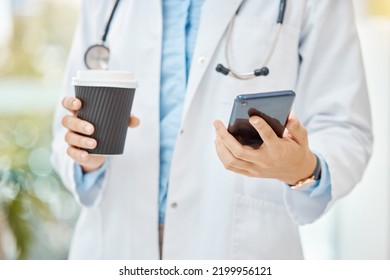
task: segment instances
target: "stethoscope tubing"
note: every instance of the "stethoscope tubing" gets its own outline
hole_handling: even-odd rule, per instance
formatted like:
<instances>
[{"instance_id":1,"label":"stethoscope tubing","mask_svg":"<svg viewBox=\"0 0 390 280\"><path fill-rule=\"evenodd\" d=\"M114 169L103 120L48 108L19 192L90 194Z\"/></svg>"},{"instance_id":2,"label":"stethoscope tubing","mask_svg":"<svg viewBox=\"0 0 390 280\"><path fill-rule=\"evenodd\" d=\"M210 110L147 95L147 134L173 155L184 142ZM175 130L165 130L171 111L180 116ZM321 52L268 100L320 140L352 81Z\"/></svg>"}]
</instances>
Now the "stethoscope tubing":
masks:
<instances>
[{"instance_id":1,"label":"stethoscope tubing","mask_svg":"<svg viewBox=\"0 0 390 280\"><path fill-rule=\"evenodd\" d=\"M280 36L281 31L284 20L287 3L287 0L281 0L279 6L279 11L277 19L276 26L270 49L265 59L263 64L264 66L251 72L238 72L233 69L232 68L230 60L230 50L229 48L235 20L241 9L246 0L244 0L240 5L230 23L227 30L227 34L225 46L225 57L227 68L220 64L216 67L217 72L242 80L246 80L251 79L257 76L266 76L269 74L269 70L267 66L269 62L272 57L277 45L278 39ZM254 73L257 71L261 71L264 70L263 74L257 75ZM220 72L221 67L225 70Z\"/></svg>"},{"instance_id":2,"label":"stethoscope tubing","mask_svg":"<svg viewBox=\"0 0 390 280\"><path fill-rule=\"evenodd\" d=\"M103 43L106 42L107 37L109 33L110 26L115 14L120 1L121 0L116 0L116 1L112 9L110 16L108 20L102 37L102 41Z\"/></svg>"},{"instance_id":3,"label":"stethoscope tubing","mask_svg":"<svg viewBox=\"0 0 390 280\"><path fill-rule=\"evenodd\" d=\"M225 57L228 68L226 68L221 64L217 65L222 67L227 71L223 71L223 72L216 70L222 74L231 76L238 79L245 80L250 79L257 76L267 76L269 72L267 65L269 62L275 50L284 20L287 3L287 0L280 0L279 9L276 26L276 31L273 40L272 46L268 54L265 59L264 64L265 66L260 69L256 69L252 72L240 73L233 70L230 64L229 49L230 42L235 19L242 7L246 0L244 0L240 5L237 10L231 22L228 27L227 34L225 49ZM89 62L87 58L90 51L97 47L101 47L106 49L106 52L109 56L109 48L105 45L112 21L119 5L120 0L116 0L112 9L108 20L104 29L104 32L102 36L101 43L92 46L88 48L86 52L84 57L85 63L88 69L93 68ZM264 68L265 70L264 74L256 75L256 71L262 71ZM108 60L107 56L105 59Z\"/></svg>"},{"instance_id":4,"label":"stethoscope tubing","mask_svg":"<svg viewBox=\"0 0 390 280\"><path fill-rule=\"evenodd\" d=\"M281 0L279 8L279 12L277 22L279 24L283 24L285 15L286 8L287 4L287 0Z\"/></svg>"}]
</instances>

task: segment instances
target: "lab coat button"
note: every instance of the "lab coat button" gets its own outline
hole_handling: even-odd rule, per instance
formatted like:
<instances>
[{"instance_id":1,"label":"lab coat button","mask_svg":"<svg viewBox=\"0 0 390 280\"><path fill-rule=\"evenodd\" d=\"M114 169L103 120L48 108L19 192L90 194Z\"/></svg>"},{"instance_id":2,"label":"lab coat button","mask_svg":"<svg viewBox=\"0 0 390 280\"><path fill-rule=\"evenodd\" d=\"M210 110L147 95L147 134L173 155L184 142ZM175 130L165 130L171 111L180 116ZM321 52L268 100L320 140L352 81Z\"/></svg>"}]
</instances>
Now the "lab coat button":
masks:
<instances>
[{"instance_id":1,"label":"lab coat button","mask_svg":"<svg viewBox=\"0 0 390 280\"><path fill-rule=\"evenodd\" d=\"M178 204L175 202L174 201L171 205L171 207L175 209L176 207L177 209Z\"/></svg>"},{"instance_id":2,"label":"lab coat button","mask_svg":"<svg viewBox=\"0 0 390 280\"><path fill-rule=\"evenodd\" d=\"M203 64L205 61L205 57L202 56L198 58L198 63Z\"/></svg>"}]
</instances>

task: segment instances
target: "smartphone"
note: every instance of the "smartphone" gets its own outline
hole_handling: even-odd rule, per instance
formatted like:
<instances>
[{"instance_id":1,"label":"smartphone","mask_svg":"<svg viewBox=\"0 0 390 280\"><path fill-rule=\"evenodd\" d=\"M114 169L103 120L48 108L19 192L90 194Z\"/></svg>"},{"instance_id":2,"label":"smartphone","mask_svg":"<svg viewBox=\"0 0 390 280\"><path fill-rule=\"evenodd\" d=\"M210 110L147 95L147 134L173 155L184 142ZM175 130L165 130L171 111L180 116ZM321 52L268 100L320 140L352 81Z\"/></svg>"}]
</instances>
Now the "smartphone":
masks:
<instances>
[{"instance_id":1,"label":"smartphone","mask_svg":"<svg viewBox=\"0 0 390 280\"><path fill-rule=\"evenodd\" d=\"M243 145L250 146L254 148L258 148L262 145L263 141L256 129L249 123L249 118L255 115L264 119L272 128L278 137L282 137L288 117L290 113L295 96L294 92L290 90L285 91L269 92L261 93L245 94L239 95L235 98L228 127L228 131Z\"/></svg>"}]
</instances>

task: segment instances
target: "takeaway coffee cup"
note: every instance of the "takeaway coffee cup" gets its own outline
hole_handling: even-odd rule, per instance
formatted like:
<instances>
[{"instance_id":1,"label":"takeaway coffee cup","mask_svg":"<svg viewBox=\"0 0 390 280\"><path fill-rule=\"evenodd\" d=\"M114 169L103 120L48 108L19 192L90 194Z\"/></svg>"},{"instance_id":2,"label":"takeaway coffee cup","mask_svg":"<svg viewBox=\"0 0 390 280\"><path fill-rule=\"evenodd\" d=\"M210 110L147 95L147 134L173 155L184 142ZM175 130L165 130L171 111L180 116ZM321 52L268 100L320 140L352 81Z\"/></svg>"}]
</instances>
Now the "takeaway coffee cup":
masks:
<instances>
[{"instance_id":1,"label":"takeaway coffee cup","mask_svg":"<svg viewBox=\"0 0 390 280\"><path fill-rule=\"evenodd\" d=\"M135 91L137 84L133 77L132 73L121 71L95 70L78 71L77 77L73 77L72 83L75 87L75 96L82 101L82 107L77 113L77 117L93 124L95 128L94 132L90 137L96 139L97 143L97 147L93 149L84 149L92 154L111 155L115 155L123 153L131 110Z\"/></svg>"}]
</instances>

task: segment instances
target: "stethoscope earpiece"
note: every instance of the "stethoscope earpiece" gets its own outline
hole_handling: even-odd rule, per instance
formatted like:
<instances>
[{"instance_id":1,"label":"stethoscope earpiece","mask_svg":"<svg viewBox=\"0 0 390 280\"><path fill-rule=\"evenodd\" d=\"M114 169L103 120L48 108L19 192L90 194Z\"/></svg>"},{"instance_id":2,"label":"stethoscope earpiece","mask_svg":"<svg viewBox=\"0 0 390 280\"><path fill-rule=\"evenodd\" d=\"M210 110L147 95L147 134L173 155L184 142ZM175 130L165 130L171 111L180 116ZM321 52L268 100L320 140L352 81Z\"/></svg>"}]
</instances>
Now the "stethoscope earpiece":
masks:
<instances>
[{"instance_id":1,"label":"stethoscope earpiece","mask_svg":"<svg viewBox=\"0 0 390 280\"><path fill-rule=\"evenodd\" d=\"M268 76L269 74L269 68L267 67L263 67L260 69L255 69L254 72L254 76Z\"/></svg>"},{"instance_id":2,"label":"stethoscope earpiece","mask_svg":"<svg viewBox=\"0 0 390 280\"><path fill-rule=\"evenodd\" d=\"M218 64L216 68L216 71L223 74L224 75L228 75L230 71L230 70L221 64Z\"/></svg>"},{"instance_id":3,"label":"stethoscope earpiece","mask_svg":"<svg viewBox=\"0 0 390 280\"><path fill-rule=\"evenodd\" d=\"M230 69L221 64L218 64L215 70L220 73L226 76L227 75L228 75L241 79L248 79L253 77L264 76L268 76L269 74L269 68L267 67L263 67L259 69L255 69L253 72L245 73L239 73L241 74L236 73L232 73Z\"/></svg>"}]
</instances>

